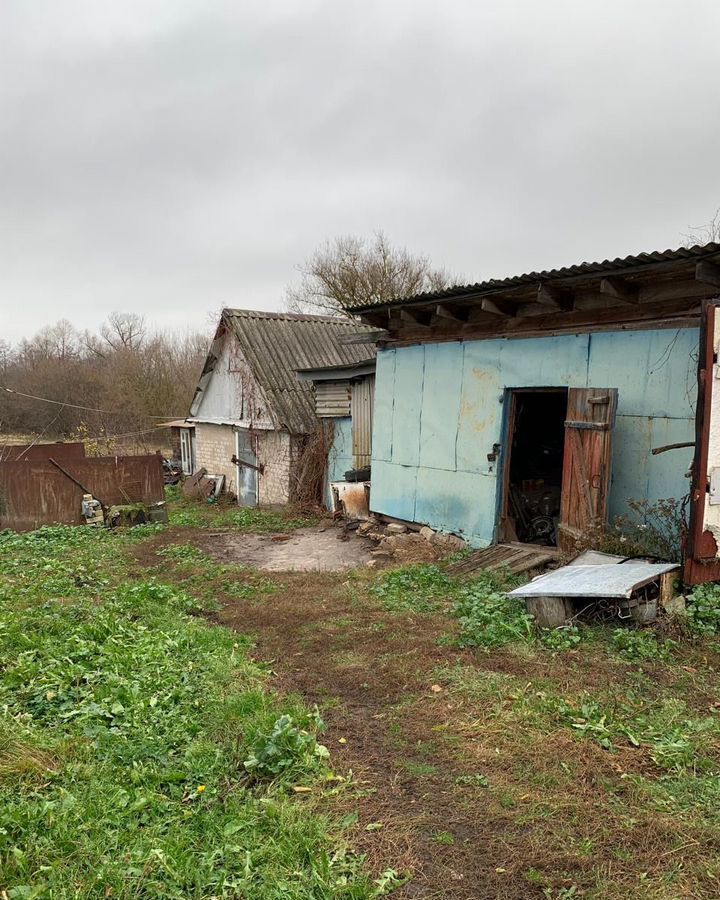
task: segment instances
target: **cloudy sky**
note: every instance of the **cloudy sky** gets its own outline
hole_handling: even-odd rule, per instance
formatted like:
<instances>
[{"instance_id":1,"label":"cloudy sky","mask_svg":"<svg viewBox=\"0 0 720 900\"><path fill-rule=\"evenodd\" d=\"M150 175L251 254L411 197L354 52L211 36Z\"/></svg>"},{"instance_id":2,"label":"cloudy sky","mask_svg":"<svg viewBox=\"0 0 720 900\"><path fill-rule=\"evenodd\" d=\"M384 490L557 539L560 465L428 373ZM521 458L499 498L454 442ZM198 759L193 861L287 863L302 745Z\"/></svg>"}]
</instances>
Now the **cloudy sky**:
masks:
<instances>
[{"instance_id":1,"label":"cloudy sky","mask_svg":"<svg viewBox=\"0 0 720 900\"><path fill-rule=\"evenodd\" d=\"M404 0L262 0L62 0L2 0L0 7L0 337L14 340L64 316L81 328L95 328L112 309L141 312L160 327L206 326L208 314L223 305L278 310L297 265L328 237L384 230L392 241L425 255L468 281L679 245L688 226L706 223L720 204L720 82L717 59L720 7L717 0Z\"/></svg>"}]
</instances>

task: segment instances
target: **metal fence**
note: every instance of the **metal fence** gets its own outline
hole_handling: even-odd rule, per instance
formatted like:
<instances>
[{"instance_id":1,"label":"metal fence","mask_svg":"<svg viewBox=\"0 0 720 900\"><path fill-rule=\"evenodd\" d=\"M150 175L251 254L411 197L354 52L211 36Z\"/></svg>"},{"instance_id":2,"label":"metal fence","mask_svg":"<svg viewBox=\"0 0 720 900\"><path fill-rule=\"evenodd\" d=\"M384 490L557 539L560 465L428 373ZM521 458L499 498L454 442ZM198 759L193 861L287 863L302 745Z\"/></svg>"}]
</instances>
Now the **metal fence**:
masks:
<instances>
[{"instance_id":1,"label":"metal fence","mask_svg":"<svg viewBox=\"0 0 720 900\"><path fill-rule=\"evenodd\" d=\"M81 506L83 494L90 493L105 506L122 505L139 502L149 504L164 500L164 482L161 456L157 454L137 456L121 456L89 458L58 453L51 455L53 445L38 445L49 449L45 458L33 459L30 455L18 460L0 462L0 529L26 531L50 524L83 524Z\"/></svg>"}]
</instances>

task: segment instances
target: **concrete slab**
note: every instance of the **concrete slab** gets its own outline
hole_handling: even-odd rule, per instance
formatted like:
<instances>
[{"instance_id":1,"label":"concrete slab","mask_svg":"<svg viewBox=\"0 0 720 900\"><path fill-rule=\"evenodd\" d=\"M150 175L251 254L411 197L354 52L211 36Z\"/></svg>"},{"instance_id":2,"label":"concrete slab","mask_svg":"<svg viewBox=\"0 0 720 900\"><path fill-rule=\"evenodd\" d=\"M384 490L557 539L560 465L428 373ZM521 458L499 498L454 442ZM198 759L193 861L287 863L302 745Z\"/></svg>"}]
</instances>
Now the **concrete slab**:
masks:
<instances>
[{"instance_id":1,"label":"concrete slab","mask_svg":"<svg viewBox=\"0 0 720 900\"><path fill-rule=\"evenodd\" d=\"M343 571L366 565L371 558L370 552L375 546L370 540L349 531L346 540L339 539L343 534L342 528L330 527L323 531L316 528L293 531L286 536L227 533L204 537L202 541L203 549L212 557L220 562L244 565L268 571Z\"/></svg>"}]
</instances>

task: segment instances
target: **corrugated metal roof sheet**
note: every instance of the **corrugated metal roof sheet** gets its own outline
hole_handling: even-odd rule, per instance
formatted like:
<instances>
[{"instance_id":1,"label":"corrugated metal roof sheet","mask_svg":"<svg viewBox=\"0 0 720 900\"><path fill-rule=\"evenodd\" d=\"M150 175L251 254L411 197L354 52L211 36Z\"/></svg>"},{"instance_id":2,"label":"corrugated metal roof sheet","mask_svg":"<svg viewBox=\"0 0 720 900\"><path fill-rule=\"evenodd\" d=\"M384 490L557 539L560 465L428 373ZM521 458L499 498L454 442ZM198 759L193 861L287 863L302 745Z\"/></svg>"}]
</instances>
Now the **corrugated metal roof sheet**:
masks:
<instances>
[{"instance_id":1,"label":"corrugated metal roof sheet","mask_svg":"<svg viewBox=\"0 0 720 900\"><path fill-rule=\"evenodd\" d=\"M720 243L709 243L688 248L680 248L675 250L655 251L598 262L585 262L572 266L530 273L498 279L491 279L473 284L455 286L439 291L432 291L368 305L349 307L356 311L367 310L389 306L395 306L416 302L455 298L462 298L468 295L488 293L543 282L588 275L619 273L624 270L637 269L641 270L644 266L691 260L720 253Z\"/></svg>"},{"instance_id":2,"label":"corrugated metal roof sheet","mask_svg":"<svg viewBox=\"0 0 720 900\"><path fill-rule=\"evenodd\" d=\"M238 339L242 352L257 382L264 392L271 407L271 414L278 427L284 427L294 434L309 433L315 430L317 423L311 382L301 382L296 375L297 369L352 365L366 360L375 353L374 341L356 344L339 344L340 335L375 332L375 329L337 317L252 311L239 309L225 309L222 316Z\"/></svg>"}]
</instances>

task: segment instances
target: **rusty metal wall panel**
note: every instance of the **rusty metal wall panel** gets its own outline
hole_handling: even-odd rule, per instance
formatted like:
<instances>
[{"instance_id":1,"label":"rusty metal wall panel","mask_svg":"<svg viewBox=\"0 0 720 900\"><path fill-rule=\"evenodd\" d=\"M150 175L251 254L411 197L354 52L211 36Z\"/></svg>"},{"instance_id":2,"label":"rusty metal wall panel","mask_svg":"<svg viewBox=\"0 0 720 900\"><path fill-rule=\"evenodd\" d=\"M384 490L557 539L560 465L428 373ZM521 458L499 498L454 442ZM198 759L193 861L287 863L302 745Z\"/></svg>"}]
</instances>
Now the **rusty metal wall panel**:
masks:
<instances>
[{"instance_id":1,"label":"rusty metal wall panel","mask_svg":"<svg viewBox=\"0 0 720 900\"><path fill-rule=\"evenodd\" d=\"M372 453L372 432L375 376L371 375L352 382L352 416L353 454L355 468L361 468L370 465Z\"/></svg>"},{"instance_id":2,"label":"rusty metal wall panel","mask_svg":"<svg viewBox=\"0 0 720 900\"><path fill-rule=\"evenodd\" d=\"M57 460L64 472L47 460L24 460L0 463L0 528L8 528L18 531L25 531L49 524L82 524L81 502L84 491L73 478L107 506L139 502L151 504L164 499L164 486L161 456L155 454L142 456L61 459Z\"/></svg>"},{"instance_id":3,"label":"rusty metal wall panel","mask_svg":"<svg viewBox=\"0 0 720 900\"><path fill-rule=\"evenodd\" d=\"M349 381L345 380L338 381L320 381L315 384L315 403L317 415L322 418L328 417L332 418L347 417L351 415L351 394Z\"/></svg>"},{"instance_id":4,"label":"rusty metal wall panel","mask_svg":"<svg viewBox=\"0 0 720 900\"><path fill-rule=\"evenodd\" d=\"M18 459L38 461L54 457L58 459L79 458L85 458L85 447L83 442L56 442L52 443L40 443L32 445L9 445L5 447L0 447L0 462L18 460Z\"/></svg>"}]
</instances>

